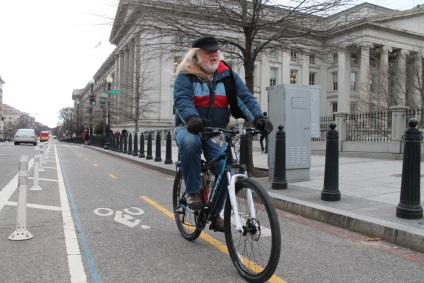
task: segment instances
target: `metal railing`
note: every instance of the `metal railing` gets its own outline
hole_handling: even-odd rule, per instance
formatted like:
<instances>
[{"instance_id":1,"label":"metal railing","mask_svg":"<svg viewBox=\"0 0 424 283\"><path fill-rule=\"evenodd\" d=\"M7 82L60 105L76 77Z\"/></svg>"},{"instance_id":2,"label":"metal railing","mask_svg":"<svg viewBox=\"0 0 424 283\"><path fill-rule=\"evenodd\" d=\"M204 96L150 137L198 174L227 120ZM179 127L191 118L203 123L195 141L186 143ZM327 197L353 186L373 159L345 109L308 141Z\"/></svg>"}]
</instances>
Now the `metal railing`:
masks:
<instances>
[{"instance_id":1,"label":"metal railing","mask_svg":"<svg viewBox=\"0 0 424 283\"><path fill-rule=\"evenodd\" d=\"M392 133L392 111L386 111L350 114L346 116L346 141L390 141ZM419 121L417 128L422 130L424 127L424 109L414 108L406 110L405 121L405 129L409 128L408 121L414 117ZM326 141L326 135L329 129L329 125L334 121L334 116L325 116L320 118L320 137L316 138L312 138L312 141ZM340 131L340 128L336 129Z\"/></svg>"}]
</instances>

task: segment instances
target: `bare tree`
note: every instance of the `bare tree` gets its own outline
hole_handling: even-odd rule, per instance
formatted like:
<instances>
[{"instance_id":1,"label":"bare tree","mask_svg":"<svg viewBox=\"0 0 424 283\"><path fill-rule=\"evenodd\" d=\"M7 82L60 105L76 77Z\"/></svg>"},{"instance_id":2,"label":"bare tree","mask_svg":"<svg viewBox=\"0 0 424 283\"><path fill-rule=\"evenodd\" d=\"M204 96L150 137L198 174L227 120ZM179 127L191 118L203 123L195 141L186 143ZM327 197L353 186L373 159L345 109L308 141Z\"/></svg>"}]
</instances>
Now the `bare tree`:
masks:
<instances>
[{"instance_id":1,"label":"bare tree","mask_svg":"<svg viewBox=\"0 0 424 283\"><path fill-rule=\"evenodd\" d=\"M66 107L61 109L60 108L58 117L60 121L61 126L63 135L67 136L69 138L71 137L73 130L72 130L75 126L76 125L76 121L73 112L74 114L74 108L72 107Z\"/></svg>"}]
</instances>

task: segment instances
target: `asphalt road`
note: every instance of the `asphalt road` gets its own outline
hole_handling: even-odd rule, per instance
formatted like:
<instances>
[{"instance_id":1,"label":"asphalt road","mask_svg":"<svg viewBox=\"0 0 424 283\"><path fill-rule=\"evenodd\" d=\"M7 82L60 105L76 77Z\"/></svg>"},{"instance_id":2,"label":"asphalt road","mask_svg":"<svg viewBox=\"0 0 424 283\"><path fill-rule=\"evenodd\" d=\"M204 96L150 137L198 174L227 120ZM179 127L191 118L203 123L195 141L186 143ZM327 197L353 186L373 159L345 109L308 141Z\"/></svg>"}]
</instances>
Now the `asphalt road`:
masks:
<instances>
[{"instance_id":1,"label":"asphalt road","mask_svg":"<svg viewBox=\"0 0 424 283\"><path fill-rule=\"evenodd\" d=\"M21 155L34 156L34 146L15 146L11 143L0 143L0 266L0 282L236 282L245 282L238 274L227 254L218 249L218 245L210 237L224 245L224 234L207 231L203 234L210 235L190 243L181 237L172 217L171 196L173 177L77 145L57 142L50 150L39 179L40 190L31 190L34 181L33 166L28 173L26 227L34 238L20 241L8 240L9 236L17 229L17 210L20 190L11 184L18 171L18 163ZM272 282L424 282L424 255L384 242L285 212L279 210L282 239L282 250L280 263Z\"/></svg>"}]
</instances>

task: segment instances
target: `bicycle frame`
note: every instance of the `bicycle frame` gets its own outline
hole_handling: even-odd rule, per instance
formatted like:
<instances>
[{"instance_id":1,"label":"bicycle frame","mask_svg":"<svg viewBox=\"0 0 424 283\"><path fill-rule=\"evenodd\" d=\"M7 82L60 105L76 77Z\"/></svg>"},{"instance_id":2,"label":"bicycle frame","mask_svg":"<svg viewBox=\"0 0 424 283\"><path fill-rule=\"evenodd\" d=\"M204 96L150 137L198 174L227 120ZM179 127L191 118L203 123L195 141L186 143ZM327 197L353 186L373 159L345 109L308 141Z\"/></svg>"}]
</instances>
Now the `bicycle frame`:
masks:
<instances>
[{"instance_id":1,"label":"bicycle frame","mask_svg":"<svg viewBox=\"0 0 424 283\"><path fill-rule=\"evenodd\" d=\"M227 188L230 202L233 210L235 229L241 233L244 232L242 226L237 204L235 190L235 183L241 178L248 178L247 173L239 174L233 174L235 168L242 168L235 153L235 149L232 140L239 131L231 131L219 129L219 134L223 133L227 133L226 137L227 147L219 156L202 166L202 172L206 171L221 160L226 159L222 166L220 173L215 179L214 186L211 193L211 197L208 202L209 212L213 210L223 186L222 184L224 173L226 173L228 184ZM249 215L252 219L256 217L253 201L252 192L248 189L246 192L247 202L249 206ZM218 134L216 131L214 134Z\"/></svg>"}]
</instances>

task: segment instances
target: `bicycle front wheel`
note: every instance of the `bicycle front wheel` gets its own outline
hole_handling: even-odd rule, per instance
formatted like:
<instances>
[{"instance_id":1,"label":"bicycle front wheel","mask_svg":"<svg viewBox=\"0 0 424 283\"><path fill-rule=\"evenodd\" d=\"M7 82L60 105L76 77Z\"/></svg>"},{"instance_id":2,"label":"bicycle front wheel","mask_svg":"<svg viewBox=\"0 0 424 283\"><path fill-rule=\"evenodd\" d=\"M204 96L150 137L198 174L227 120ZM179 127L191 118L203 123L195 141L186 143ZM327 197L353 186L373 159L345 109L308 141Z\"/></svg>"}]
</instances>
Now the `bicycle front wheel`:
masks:
<instances>
[{"instance_id":1,"label":"bicycle front wheel","mask_svg":"<svg viewBox=\"0 0 424 283\"><path fill-rule=\"evenodd\" d=\"M236 182L235 186L237 206L243 230L242 232L235 230L234 214L229 199L227 200L224 213L224 217L225 237L229 253L236 268L243 278L250 282L264 282L270 278L274 273L279 262L281 246L281 236L279 223L277 214L275 209L268 194L262 186L253 180L245 178Z\"/></svg>"},{"instance_id":2,"label":"bicycle front wheel","mask_svg":"<svg viewBox=\"0 0 424 283\"><path fill-rule=\"evenodd\" d=\"M202 231L198 229L196 225L196 218L199 211L187 207L186 204L185 188L183 175L181 170L177 170L176 176L174 181L173 190L173 207L175 219L178 228L182 236L187 240L192 241L198 238Z\"/></svg>"}]
</instances>

